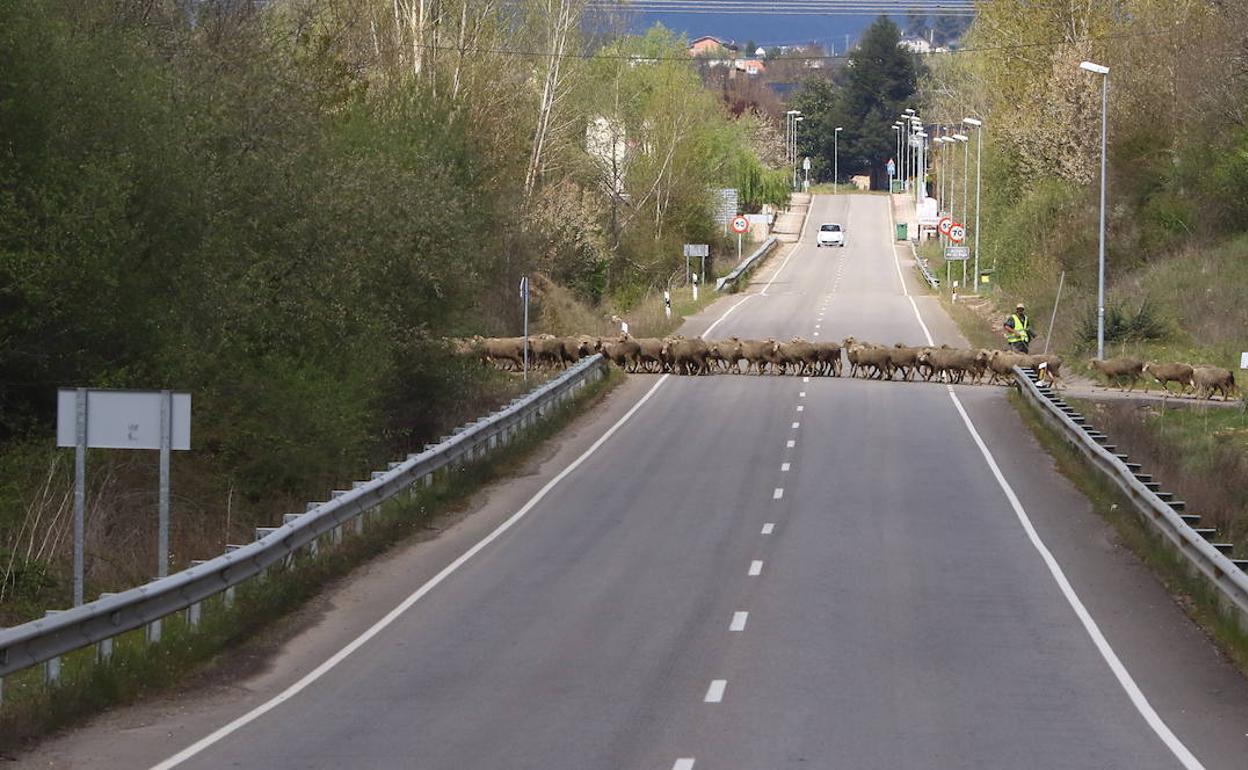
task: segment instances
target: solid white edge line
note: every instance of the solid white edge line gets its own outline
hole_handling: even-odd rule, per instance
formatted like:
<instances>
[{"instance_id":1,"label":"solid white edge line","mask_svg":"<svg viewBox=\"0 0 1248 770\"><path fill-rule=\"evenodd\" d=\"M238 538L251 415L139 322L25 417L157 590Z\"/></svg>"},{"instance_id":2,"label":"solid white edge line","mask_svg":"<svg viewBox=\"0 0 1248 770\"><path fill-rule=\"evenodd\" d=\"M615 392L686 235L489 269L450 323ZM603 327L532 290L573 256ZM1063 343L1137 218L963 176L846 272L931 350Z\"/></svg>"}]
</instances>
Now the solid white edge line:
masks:
<instances>
[{"instance_id":1,"label":"solid white edge line","mask_svg":"<svg viewBox=\"0 0 1248 770\"><path fill-rule=\"evenodd\" d=\"M671 770L693 770L695 766L695 758L678 758L675 762Z\"/></svg>"},{"instance_id":2,"label":"solid white edge line","mask_svg":"<svg viewBox=\"0 0 1248 770\"><path fill-rule=\"evenodd\" d=\"M751 563L748 573L749 576L760 576L763 565L763 561L759 560L753 560Z\"/></svg>"},{"instance_id":3,"label":"solid white edge line","mask_svg":"<svg viewBox=\"0 0 1248 770\"><path fill-rule=\"evenodd\" d=\"M733 615L729 630L739 632L745 629L749 613L746 611L736 611Z\"/></svg>"},{"instance_id":4,"label":"solid white edge line","mask_svg":"<svg viewBox=\"0 0 1248 770\"><path fill-rule=\"evenodd\" d=\"M768 535L773 533L774 531L775 524L770 522L764 524L761 531L761 535Z\"/></svg>"},{"instance_id":5,"label":"solid white edge line","mask_svg":"<svg viewBox=\"0 0 1248 770\"><path fill-rule=\"evenodd\" d=\"M712 680L703 701L709 703L718 703L722 702L727 682L723 679Z\"/></svg>"},{"instance_id":6,"label":"solid white edge line","mask_svg":"<svg viewBox=\"0 0 1248 770\"><path fill-rule=\"evenodd\" d=\"M276 695L168 758L153 766L150 770L169 770L193 757L297 695L319 679L390 625L434 588L524 517L561 481L573 472L604 444L652 397L671 375L665 373L632 407L585 451L549 481L515 513L408 596L402 602L358 636L311 671ZM747 295L723 313L704 333L708 333L753 295Z\"/></svg>"},{"instance_id":7,"label":"solid white edge line","mask_svg":"<svg viewBox=\"0 0 1248 770\"><path fill-rule=\"evenodd\" d=\"M1055 558L1045 545L1013 490L1007 481L956 394L949 388L949 396L998 484L1004 493L1032 545L1041 557L1059 588L1108 666L1136 709L1155 733L1187 770L1203 769L1203 765L1171 730L1153 708L1113 649L1080 599Z\"/></svg>"},{"instance_id":8,"label":"solid white edge line","mask_svg":"<svg viewBox=\"0 0 1248 770\"><path fill-rule=\"evenodd\" d=\"M1001 471L995 460L951 386L945 387L964 424L1007 499L1033 547L1038 552L1063 595L1133 705L1154 732L1187 770L1203 770L1203 765L1171 730L1157 713L1125 667L1074 590L1057 561L1038 534L1020 501ZM918 322L930 344L935 344L912 296L908 293L894 244L893 250L895 263L904 294L909 299ZM889 209L892 221L892 202L890 196Z\"/></svg>"}]
</instances>

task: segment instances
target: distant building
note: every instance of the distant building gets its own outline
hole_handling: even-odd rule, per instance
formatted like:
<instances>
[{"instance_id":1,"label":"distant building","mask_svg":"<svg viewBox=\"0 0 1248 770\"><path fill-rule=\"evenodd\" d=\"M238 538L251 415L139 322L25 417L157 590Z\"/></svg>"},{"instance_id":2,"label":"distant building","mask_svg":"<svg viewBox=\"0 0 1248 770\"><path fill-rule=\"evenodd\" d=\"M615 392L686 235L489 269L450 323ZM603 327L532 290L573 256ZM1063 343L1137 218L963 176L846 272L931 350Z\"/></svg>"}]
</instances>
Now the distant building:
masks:
<instances>
[{"instance_id":1,"label":"distant building","mask_svg":"<svg viewBox=\"0 0 1248 770\"><path fill-rule=\"evenodd\" d=\"M732 61L736 69L752 76L762 74L766 69L764 62L758 59L740 59Z\"/></svg>"},{"instance_id":2,"label":"distant building","mask_svg":"<svg viewBox=\"0 0 1248 770\"><path fill-rule=\"evenodd\" d=\"M914 53L919 54L941 53L948 52L949 48L934 45L931 40L921 37L912 36L902 37L898 44L899 47L905 48Z\"/></svg>"},{"instance_id":3,"label":"distant building","mask_svg":"<svg viewBox=\"0 0 1248 770\"><path fill-rule=\"evenodd\" d=\"M690 42L688 52L691 57L722 58L738 52L738 47L734 42L711 36L702 36Z\"/></svg>"}]
</instances>

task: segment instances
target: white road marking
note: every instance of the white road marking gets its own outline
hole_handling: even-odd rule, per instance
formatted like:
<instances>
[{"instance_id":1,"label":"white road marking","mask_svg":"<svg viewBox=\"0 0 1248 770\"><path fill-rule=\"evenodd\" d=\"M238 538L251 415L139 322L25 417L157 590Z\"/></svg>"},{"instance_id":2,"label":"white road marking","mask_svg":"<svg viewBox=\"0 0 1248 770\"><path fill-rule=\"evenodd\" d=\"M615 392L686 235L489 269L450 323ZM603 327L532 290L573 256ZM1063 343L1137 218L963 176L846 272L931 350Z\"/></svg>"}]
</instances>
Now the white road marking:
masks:
<instances>
[{"instance_id":1,"label":"white road marking","mask_svg":"<svg viewBox=\"0 0 1248 770\"><path fill-rule=\"evenodd\" d=\"M799 391L799 398L804 398L806 397L806 393L805 391L801 391L800 393Z\"/></svg>"},{"instance_id":2,"label":"white road marking","mask_svg":"<svg viewBox=\"0 0 1248 770\"><path fill-rule=\"evenodd\" d=\"M790 449L795 447L795 441L793 440L788 440L786 443L786 448L790 448Z\"/></svg>"},{"instance_id":3,"label":"white road marking","mask_svg":"<svg viewBox=\"0 0 1248 770\"><path fill-rule=\"evenodd\" d=\"M518 510L487 535L419 587L383 617L315 668L276 695L172 756L153 766L150 770L170 770L231 735L306 689L383 631L452 574L523 518L559 483L578 468L601 447L630 419L634 416L672 375L664 374L631 408L580 455L542 487ZM729 308L702 333L708 334L734 311L755 295L748 294Z\"/></svg>"},{"instance_id":4,"label":"white road marking","mask_svg":"<svg viewBox=\"0 0 1248 770\"><path fill-rule=\"evenodd\" d=\"M738 611L734 613L730 626L730 631L742 631L745 629L749 613L745 611Z\"/></svg>"},{"instance_id":5,"label":"white road marking","mask_svg":"<svg viewBox=\"0 0 1248 770\"><path fill-rule=\"evenodd\" d=\"M781 466L781 472L789 472L791 467L791 463L785 462Z\"/></svg>"},{"instance_id":6,"label":"white road marking","mask_svg":"<svg viewBox=\"0 0 1248 770\"><path fill-rule=\"evenodd\" d=\"M800 426L800 422L793 422L791 428L791 429L795 430L799 428Z\"/></svg>"},{"instance_id":7,"label":"white road marking","mask_svg":"<svg viewBox=\"0 0 1248 770\"><path fill-rule=\"evenodd\" d=\"M817 329L821 329L821 324L816 324L815 327Z\"/></svg>"},{"instance_id":8,"label":"white road marking","mask_svg":"<svg viewBox=\"0 0 1248 770\"><path fill-rule=\"evenodd\" d=\"M815 331L814 333L813 331L813 336L820 336L820 332L819 331Z\"/></svg>"},{"instance_id":9,"label":"white road marking","mask_svg":"<svg viewBox=\"0 0 1248 770\"><path fill-rule=\"evenodd\" d=\"M804 407L803 405L799 405L795 408L797 412L802 412L804 411Z\"/></svg>"},{"instance_id":10,"label":"white road marking","mask_svg":"<svg viewBox=\"0 0 1248 770\"><path fill-rule=\"evenodd\" d=\"M952 387L947 385L947 391L964 424L1019 521L1033 548L1037 551L1060 590L1116 679L1136 709L1153 731L1187 770L1203 770L1203 765L1171 730L1154 709L1099 628L1093 617L1079 598L1060 566L1039 535L1013 489L1006 479ZM894 259L904 294L909 298L917 320L929 344L934 344L933 339L912 296L906 290L904 278L894 246ZM892 217L892 208L890 199L890 220Z\"/></svg>"},{"instance_id":11,"label":"white road marking","mask_svg":"<svg viewBox=\"0 0 1248 770\"><path fill-rule=\"evenodd\" d=\"M761 574L763 563L761 560L753 560L748 572L748 576L757 576Z\"/></svg>"},{"instance_id":12,"label":"white road marking","mask_svg":"<svg viewBox=\"0 0 1248 770\"><path fill-rule=\"evenodd\" d=\"M775 524L773 523L765 523L762 528L761 534L766 535L772 534L774 532Z\"/></svg>"},{"instance_id":13,"label":"white road marking","mask_svg":"<svg viewBox=\"0 0 1248 770\"><path fill-rule=\"evenodd\" d=\"M783 488L775 488L773 492L773 500L779 500L783 498L783 494L784 492Z\"/></svg>"},{"instance_id":14,"label":"white road marking","mask_svg":"<svg viewBox=\"0 0 1248 770\"><path fill-rule=\"evenodd\" d=\"M805 383L809 383L810 379L809 375L805 377L803 377L803 382Z\"/></svg>"},{"instance_id":15,"label":"white road marking","mask_svg":"<svg viewBox=\"0 0 1248 770\"><path fill-rule=\"evenodd\" d=\"M693 770L695 763L695 758L678 758L675 762L671 770Z\"/></svg>"},{"instance_id":16,"label":"white road marking","mask_svg":"<svg viewBox=\"0 0 1248 770\"><path fill-rule=\"evenodd\" d=\"M718 703L722 702L727 682L722 679L718 679L712 681L704 698L704 702L709 703Z\"/></svg>"},{"instance_id":17,"label":"white road marking","mask_svg":"<svg viewBox=\"0 0 1248 770\"><path fill-rule=\"evenodd\" d=\"M783 262L776 271L760 293L760 296L766 296L769 289L787 265L794 254L798 253L800 244L795 244Z\"/></svg>"}]
</instances>

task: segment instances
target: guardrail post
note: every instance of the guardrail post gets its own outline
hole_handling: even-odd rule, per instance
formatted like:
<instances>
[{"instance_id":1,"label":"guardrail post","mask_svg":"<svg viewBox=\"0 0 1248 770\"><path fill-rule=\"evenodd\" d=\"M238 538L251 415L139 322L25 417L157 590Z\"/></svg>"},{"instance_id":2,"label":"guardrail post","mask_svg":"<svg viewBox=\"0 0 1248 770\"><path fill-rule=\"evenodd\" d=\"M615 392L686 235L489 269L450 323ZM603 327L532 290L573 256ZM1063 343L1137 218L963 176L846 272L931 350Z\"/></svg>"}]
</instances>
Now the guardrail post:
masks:
<instances>
[{"instance_id":1,"label":"guardrail post","mask_svg":"<svg viewBox=\"0 0 1248 770\"><path fill-rule=\"evenodd\" d=\"M44 665L44 678L47 685L53 686L59 683L61 668L61 657L57 656L46 661ZM63 613L65 610L49 610L45 612L45 617L51 617Z\"/></svg>"},{"instance_id":2,"label":"guardrail post","mask_svg":"<svg viewBox=\"0 0 1248 770\"><path fill-rule=\"evenodd\" d=\"M111 657L113 650L113 636L99 641L96 645L96 662L99 663L107 662ZM98 597L102 599L111 597L116 595L116 593L108 592L104 592Z\"/></svg>"},{"instance_id":3,"label":"guardrail post","mask_svg":"<svg viewBox=\"0 0 1248 770\"><path fill-rule=\"evenodd\" d=\"M156 619L147 625L146 630L146 640L148 644L157 644L161 641L162 629L162 623L163 619Z\"/></svg>"}]
</instances>

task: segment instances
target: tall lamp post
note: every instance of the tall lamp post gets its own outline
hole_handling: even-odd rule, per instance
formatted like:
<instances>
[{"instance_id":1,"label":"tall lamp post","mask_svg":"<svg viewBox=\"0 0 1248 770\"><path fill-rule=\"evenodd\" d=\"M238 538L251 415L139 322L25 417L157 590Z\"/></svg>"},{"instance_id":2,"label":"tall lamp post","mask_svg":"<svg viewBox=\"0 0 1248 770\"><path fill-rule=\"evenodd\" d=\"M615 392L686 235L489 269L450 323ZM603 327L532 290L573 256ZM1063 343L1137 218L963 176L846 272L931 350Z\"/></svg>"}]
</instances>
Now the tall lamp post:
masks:
<instances>
[{"instance_id":1,"label":"tall lamp post","mask_svg":"<svg viewBox=\"0 0 1248 770\"><path fill-rule=\"evenodd\" d=\"M900 166L901 162L900 153L900 126L899 122L895 122L892 127L895 133L895 146L894 165L893 163L894 172L890 177L889 191L892 195L893 187L893 179L899 174L901 170Z\"/></svg>"},{"instance_id":2,"label":"tall lamp post","mask_svg":"<svg viewBox=\"0 0 1248 770\"><path fill-rule=\"evenodd\" d=\"M838 194L839 190L839 133L843 131L843 127L837 126L834 131L834 194Z\"/></svg>"},{"instance_id":3,"label":"tall lamp post","mask_svg":"<svg viewBox=\"0 0 1248 770\"><path fill-rule=\"evenodd\" d=\"M969 177L969 137L960 133L955 133L952 139L963 144L964 152L963 210L963 218L966 219L969 215L968 183ZM966 270L966 263L963 259L962 266L963 273L962 280L962 287L965 292Z\"/></svg>"},{"instance_id":4,"label":"tall lamp post","mask_svg":"<svg viewBox=\"0 0 1248 770\"><path fill-rule=\"evenodd\" d=\"M1106 170L1108 83L1109 68L1089 61L1084 61L1079 65L1081 69L1102 76L1102 105L1100 183L1098 269L1097 349L1097 357L1104 359L1105 272L1106 200Z\"/></svg>"},{"instance_id":5,"label":"tall lamp post","mask_svg":"<svg viewBox=\"0 0 1248 770\"><path fill-rule=\"evenodd\" d=\"M929 135L924 131L921 130L916 132L915 136L918 141L918 171L916 189L916 211L918 206L926 197L927 158L926 155L926 141Z\"/></svg>"},{"instance_id":6,"label":"tall lamp post","mask_svg":"<svg viewBox=\"0 0 1248 770\"><path fill-rule=\"evenodd\" d=\"M903 150L906 154L906 165L905 181L907 188L912 183L913 177L913 170L912 166L915 156L911 145L912 121L916 111L912 108L906 108L903 112L901 118L903 122Z\"/></svg>"},{"instance_id":7,"label":"tall lamp post","mask_svg":"<svg viewBox=\"0 0 1248 770\"><path fill-rule=\"evenodd\" d=\"M798 140L798 124L805 119L801 114L794 117L793 142L794 166L794 188L796 191L799 187L798 176L797 148Z\"/></svg>"},{"instance_id":8,"label":"tall lamp post","mask_svg":"<svg viewBox=\"0 0 1248 770\"><path fill-rule=\"evenodd\" d=\"M800 114L799 110L789 110L785 112L786 118L786 134L785 139L786 163L793 168L793 179L796 180L795 135L796 124L794 118Z\"/></svg>"},{"instance_id":9,"label":"tall lamp post","mask_svg":"<svg viewBox=\"0 0 1248 770\"><path fill-rule=\"evenodd\" d=\"M976 170L976 199L974 229L974 278L976 285L976 293L978 293L980 286L980 217L982 169L982 152L983 136L982 121L971 117L965 117L962 122L976 130L977 157Z\"/></svg>"}]
</instances>

